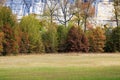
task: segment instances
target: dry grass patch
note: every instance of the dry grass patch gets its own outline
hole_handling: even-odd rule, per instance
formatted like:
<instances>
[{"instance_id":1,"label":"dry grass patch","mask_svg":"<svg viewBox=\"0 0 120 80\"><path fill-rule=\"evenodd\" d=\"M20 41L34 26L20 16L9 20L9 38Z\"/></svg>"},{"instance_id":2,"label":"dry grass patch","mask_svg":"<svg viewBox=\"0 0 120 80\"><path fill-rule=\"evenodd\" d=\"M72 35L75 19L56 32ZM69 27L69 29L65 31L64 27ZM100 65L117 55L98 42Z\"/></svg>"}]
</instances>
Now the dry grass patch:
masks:
<instances>
[{"instance_id":1,"label":"dry grass patch","mask_svg":"<svg viewBox=\"0 0 120 80\"><path fill-rule=\"evenodd\" d=\"M120 66L120 54L45 54L41 55L26 55L12 56L0 57L0 68L17 67L15 68L19 67L17 68L22 67L92 67L107 66Z\"/></svg>"}]
</instances>

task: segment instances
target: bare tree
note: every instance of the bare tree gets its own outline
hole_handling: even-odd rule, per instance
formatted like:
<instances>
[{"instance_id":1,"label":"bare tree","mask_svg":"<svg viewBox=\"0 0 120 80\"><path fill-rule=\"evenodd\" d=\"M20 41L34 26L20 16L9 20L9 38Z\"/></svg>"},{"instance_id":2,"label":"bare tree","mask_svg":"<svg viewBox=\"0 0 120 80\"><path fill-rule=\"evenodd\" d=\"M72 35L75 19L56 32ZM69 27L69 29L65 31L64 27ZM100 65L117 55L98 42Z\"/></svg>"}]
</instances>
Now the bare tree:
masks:
<instances>
[{"instance_id":1,"label":"bare tree","mask_svg":"<svg viewBox=\"0 0 120 80\"><path fill-rule=\"evenodd\" d=\"M50 22L52 25L53 21L53 17L55 12L57 8L58 0L46 0L46 5L48 6L46 6L48 10L47 14L50 16Z\"/></svg>"},{"instance_id":2,"label":"bare tree","mask_svg":"<svg viewBox=\"0 0 120 80\"><path fill-rule=\"evenodd\" d=\"M88 23L88 19L89 19L94 15L95 11L94 5L93 7L92 4L94 1L95 0L89 0L85 2L82 0L76 0L74 7L74 17L75 15L74 21L77 21L78 26L85 24L84 25L84 32L86 32L86 29L89 22Z\"/></svg>"},{"instance_id":3,"label":"bare tree","mask_svg":"<svg viewBox=\"0 0 120 80\"><path fill-rule=\"evenodd\" d=\"M114 0L114 12L116 21L117 27L119 26L120 14L120 0Z\"/></svg>"},{"instance_id":4,"label":"bare tree","mask_svg":"<svg viewBox=\"0 0 120 80\"><path fill-rule=\"evenodd\" d=\"M57 16L56 16L58 20L61 24L65 25L66 28L67 26L67 22L70 21L73 16L74 13L71 11L74 9L71 9L72 4L70 4L69 0L60 0L59 4L59 8L57 12Z\"/></svg>"},{"instance_id":5,"label":"bare tree","mask_svg":"<svg viewBox=\"0 0 120 80\"><path fill-rule=\"evenodd\" d=\"M27 9L27 13L30 14L30 8L32 5L33 4L29 1L28 3L27 0L23 0L24 4L25 5Z\"/></svg>"},{"instance_id":6,"label":"bare tree","mask_svg":"<svg viewBox=\"0 0 120 80\"><path fill-rule=\"evenodd\" d=\"M84 32L86 32L87 26L87 19L93 15L94 13L94 6L93 8L92 4L94 1L95 0L90 0L86 2L83 2L82 9L82 14L84 21L83 19L84 23Z\"/></svg>"},{"instance_id":7,"label":"bare tree","mask_svg":"<svg viewBox=\"0 0 120 80\"><path fill-rule=\"evenodd\" d=\"M82 19L81 13L82 15L82 1L80 0L76 0L74 7L75 9L74 13L75 11L75 17L74 21L77 21L77 24L79 27Z\"/></svg>"}]
</instances>

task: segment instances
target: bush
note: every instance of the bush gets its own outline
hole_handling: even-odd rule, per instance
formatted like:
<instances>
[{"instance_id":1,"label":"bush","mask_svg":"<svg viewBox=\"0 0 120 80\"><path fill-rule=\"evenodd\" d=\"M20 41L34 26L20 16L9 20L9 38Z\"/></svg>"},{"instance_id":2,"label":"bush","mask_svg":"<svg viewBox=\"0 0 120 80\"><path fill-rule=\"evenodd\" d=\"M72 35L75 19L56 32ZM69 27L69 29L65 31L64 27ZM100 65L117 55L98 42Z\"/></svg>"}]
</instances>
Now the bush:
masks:
<instances>
[{"instance_id":1,"label":"bush","mask_svg":"<svg viewBox=\"0 0 120 80\"><path fill-rule=\"evenodd\" d=\"M103 47L104 49L105 44L105 40L106 38L104 34L104 30L102 28L98 27L94 28L96 29L91 29L88 33L88 37L90 46L90 50L88 51L93 52L104 52Z\"/></svg>"},{"instance_id":2,"label":"bush","mask_svg":"<svg viewBox=\"0 0 120 80\"><path fill-rule=\"evenodd\" d=\"M83 33L83 31L77 27L73 26L73 28L72 26L68 33L67 39L65 45L65 52L88 52L89 48L89 46L87 38Z\"/></svg>"}]
</instances>

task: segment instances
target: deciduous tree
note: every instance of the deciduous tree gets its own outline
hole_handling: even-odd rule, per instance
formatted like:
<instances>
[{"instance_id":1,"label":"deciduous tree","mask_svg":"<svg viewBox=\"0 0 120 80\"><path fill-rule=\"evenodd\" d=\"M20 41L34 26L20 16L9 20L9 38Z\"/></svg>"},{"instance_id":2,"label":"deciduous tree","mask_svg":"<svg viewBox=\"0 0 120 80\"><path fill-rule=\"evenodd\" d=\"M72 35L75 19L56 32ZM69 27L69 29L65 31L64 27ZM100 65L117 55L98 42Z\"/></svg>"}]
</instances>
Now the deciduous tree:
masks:
<instances>
[{"instance_id":1,"label":"deciduous tree","mask_svg":"<svg viewBox=\"0 0 120 80\"><path fill-rule=\"evenodd\" d=\"M46 13L44 14L48 14L46 15L50 16L50 22L52 25L53 21L53 17L55 17L55 11L57 11L58 0L46 0L46 8L44 12Z\"/></svg>"},{"instance_id":2,"label":"deciduous tree","mask_svg":"<svg viewBox=\"0 0 120 80\"><path fill-rule=\"evenodd\" d=\"M44 51L44 47L42 42L41 37L40 29L41 27L39 23L39 20L37 19L36 18L34 15L31 15L27 16L23 17L23 18L20 23L20 28L22 31L22 43L20 44L24 44L22 45L27 44L23 47L26 47L28 53L29 52L43 52Z\"/></svg>"},{"instance_id":3,"label":"deciduous tree","mask_svg":"<svg viewBox=\"0 0 120 80\"><path fill-rule=\"evenodd\" d=\"M73 13L73 9L71 9L72 7L72 5L69 0L60 0L59 3L59 7L57 12L57 16L56 16L59 22L65 26L66 27L67 27L67 23L70 21L73 16L74 12Z\"/></svg>"},{"instance_id":4,"label":"deciduous tree","mask_svg":"<svg viewBox=\"0 0 120 80\"><path fill-rule=\"evenodd\" d=\"M87 26L88 23L90 23L90 21L88 21L93 19L90 19L90 17L92 17L94 14L95 13L95 9L94 6L92 5L93 4L94 0L87 0L87 1L84 1L84 0L83 1L82 0L76 0L75 6L74 7L75 7L75 17L76 17L77 23L79 26L81 22L81 25L84 24L84 32L86 32ZM89 20L88 20L89 19Z\"/></svg>"},{"instance_id":5,"label":"deciduous tree","mask_svg":"<svg viewBox=\"0 0 120 80\"><path fill-rule=\"evenodd\" d=\"M73 27L75 26L71 27L70 32L69 30L68 34L65 46L66 46L66 47L65 51L68 52L88 52L89 48L89 45L87 37L86 37L82 31L83 30L81 30L77 27Z\"/></svg>"},{"instance_id":6,"label":"deciduous tree","mask_svg":"<svg viewBox=\"0 0 120 80\"><path fill-rule=\"evenodd\" d=\"M99 27L94 28L96 29L91 29L88 33L88 37L90 45L90 52L104 52L104 49L103 49L105 46L105 39L106 41L105 33L103 29Z\"/></svg>"}]
</instances>

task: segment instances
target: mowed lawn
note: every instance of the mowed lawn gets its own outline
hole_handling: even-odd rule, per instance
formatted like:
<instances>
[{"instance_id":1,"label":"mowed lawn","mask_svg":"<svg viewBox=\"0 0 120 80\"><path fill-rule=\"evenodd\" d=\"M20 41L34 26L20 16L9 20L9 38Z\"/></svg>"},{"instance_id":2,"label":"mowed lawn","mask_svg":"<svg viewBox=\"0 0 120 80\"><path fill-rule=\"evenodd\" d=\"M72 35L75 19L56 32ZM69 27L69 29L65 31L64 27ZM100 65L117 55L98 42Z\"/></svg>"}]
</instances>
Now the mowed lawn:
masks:
<instances>
[{"instance_id":1,"label":"mowed lawn","mask_svg":"<svg viewBox=\"0 0 120 80\"><path fill-rule=\"evenodd\" d=\"M90 53L92 54L51 54L33 55L26 55L12 56L0 57L0 80L120 80L120 54L94 54Z\"/></svg>"}]
</instances>

